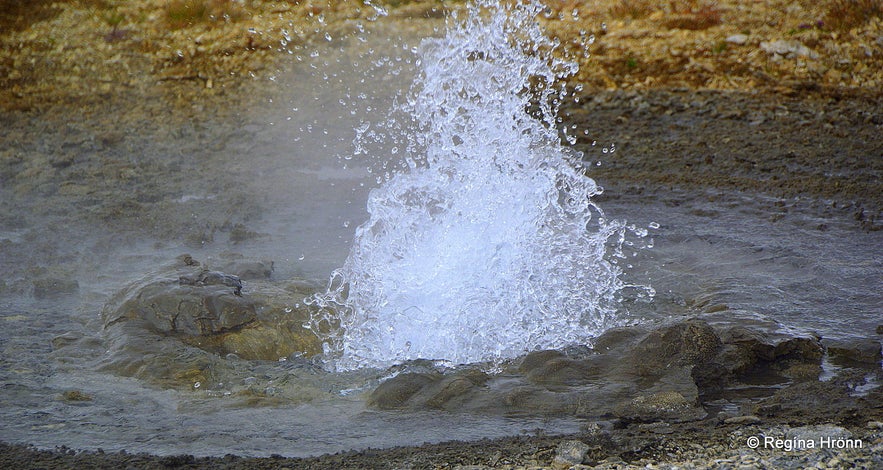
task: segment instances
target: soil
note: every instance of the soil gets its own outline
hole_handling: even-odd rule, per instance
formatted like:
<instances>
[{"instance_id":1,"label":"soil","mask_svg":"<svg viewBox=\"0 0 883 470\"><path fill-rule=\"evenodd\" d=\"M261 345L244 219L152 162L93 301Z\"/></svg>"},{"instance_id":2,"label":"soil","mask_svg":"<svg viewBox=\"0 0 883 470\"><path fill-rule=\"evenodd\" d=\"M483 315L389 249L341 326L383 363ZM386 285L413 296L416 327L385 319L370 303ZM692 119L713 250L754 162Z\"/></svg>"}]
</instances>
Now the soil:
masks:
<instances>
[{"instance_id":1,"label":"soil","mask_svg":"<svg viewBox=\"0 0 883 470\"><path fill-rule=\"evenodd\" d=\"M834 211L849 211L863 230L880 230L883 205L883 140L879 137L883 122L883 95L879 90L838 89L783 93L767 91L736 91L664 89L660 90L603 92L586 97L587 101L564 108L565 121L576 126L577 148L585 152L587 161L598 164L590 169L589 174L608 188L607 195L651 193L672 195L678 189L699 188L760 194L780 199L783 206L802 199ZM616 154L603 153L614 147Z\"/></svg>"},{"instance_id":2,"label":"soil","mask_svg":"<svg viewBox=\"0 0 883 470\"><path fill-rule=\"evenodd\" d=\"M768 196L777 209L771 217L783 216L793 204L811 205L823 213L850 213L858 230L879 231L883 222L883 23L879 2L670 2L660 11L640 0L624 2L601 1L575 15L570 12L582 2L550 1L549 29L574 51L589 46L582 69L570 86L581 87L579 103L565 105L561 114L590 168L591 176L608 188L604 197L650 192L676 204L679 190L737 191ZM114 121L117 128L80 143L78 134L68 137L72 145L114 146L121 142L136 148L126 133L161 115L168 121L145 128L146 138L159 139L183 124L197 127L205 115L219 119L263 96L266 79L286 57L280 38L287 29L293 45L305 45L329 31L335 36L353 30L357 18L366 21L378 12L358 2L236 2L237 9L175 18L170 8L183 2L89 0L21 3L1 0L0 13L0 181L20 198L39 194L55 212L73 205L94 204L82 224L116 222L134 205L149 216L154 202L121 200L110 196L151 179L122 163L108 170L106 163L63 160L28 162L47 132L55 137L69 122L99 129ZM550 466L562 440L580 440L591 447L583 462L610 468L627 465L739 466L762 467L809 465L880 467L882 413L879 396L850 409L795 412L788 406L773 406L755 422L729 423L714 416L702 421L649 426L645 423L612 422L577 436L522 436L498 440L355 452L309 459L169 456L87 453L65 448L46 450L0 443L0 468L451 468L478 465L500 468ZM797 454L751 451L741 444L747 436L818 423L833 423L864 439L865 447L854 453ZM460 3L389 2L391 17L432 20ZM867 5L869 13L856 19L842 9L849 4ZM102 182L90 191L79 190L82 181ZM0 222L21 225L11 211ZM248 222L227 214L230 224ZM211 8L225 3L205 1Z\"/></svg>"}]
</instances>

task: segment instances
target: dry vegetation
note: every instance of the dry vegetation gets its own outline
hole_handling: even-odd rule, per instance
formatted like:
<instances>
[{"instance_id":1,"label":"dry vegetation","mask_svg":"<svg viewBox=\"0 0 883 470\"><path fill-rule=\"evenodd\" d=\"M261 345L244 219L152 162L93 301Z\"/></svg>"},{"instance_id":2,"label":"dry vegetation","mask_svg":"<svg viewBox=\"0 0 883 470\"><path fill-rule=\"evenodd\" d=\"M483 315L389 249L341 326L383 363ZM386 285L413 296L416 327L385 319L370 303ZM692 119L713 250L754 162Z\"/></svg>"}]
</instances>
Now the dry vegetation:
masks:
<instances>
[{"instance_id":1,"label":"dry vegetation","mask_svg":"<svg viewBox=\"0 0 883 470\"><path fill-rule=\"evenodd\" d=\"M841 30L848 30L860 26L873 19L880 19L883 15L883 1L879 0L831 0L827 5L827 10L821 26L827 25L834 29Z\"/></svg>"},{"instance_id":2,"label":"dry vegetation","mask_svg":"<svg viewBox=\"0 0 883 470\"><path fill-rule=\"evenodd\" d=\"M739 1L675 0L665 3L637 0L591 2L558 0L549 2L554 11L548 26L583 64L576 81L590 87L608 88L690 87L720 89L807 89L847 87L877 90L883 88L883 0L848 0L743 2ZM596 39L588 48L589 56L584 58L585 40L579 40L581 36ZM570 14L576 7L580 12L578 21Z\"/></svg>"},{"instance_id":3,"label":"dry vegetation","mask_svg":"<svg viewBox=\"0 0 883 470\"><path fill-rule=\"evenodd\" d=\"M357 21L365 22L377 12L362 0L131 0L73 0L65 2L0 0L0 105L8 109L41 107L53 103L82 103L123 93L156 89L170 82L188 81L201 93L246 82L252 77L268 76L287 51L297 52L327 31L337 38L353 33ZM546 27L582 65L576 80L589 89L675 87L738 89L789 87L793 89L844 87L877 90L883 87L883 0L846 0L745 2L736 0L672 0L660 3L647 0L547 0L549 11ZM419 0L376 0L395 16L438 16L447 10L461 7L463 1ZM176 100L192 100L176 88Z\"/></svg>"},{"instance_id":4,"label":"dry vegetation","mask_svg":"<svg viewBox=\"0 0 883 470\"><path fill-rule=\"evenodd\" d=\"M244 19L248 16L248 11L239 3L232 0L171 0L166 6L166 21L170 28L177 29L193 26L197 24L208 24L209 26L217 24L224 24Z\"/></svg>"},{"instance_id":5,"label":"dry vegetation","mask_svg":"<svg viewBox=\"0 0 883 470\"><path fill-rule=\"evenodd\" d=\"M8 9L0 19L0 106L15 109L41 108L56 103L83 104L103 100L120 93L155 91L159 88L176 88L168 98L187 104L194 96L178 87L165 87L169 83L191 83L195 92L216 92L220 88L236 86L253 78L269 75L274 61L283 59L288 50L296 51L317 35L352 27L347 21L363 19L374 11L356 0L303 2L298 1L224 0L80 0L52 3L39 1L22 7L13 0L0 0L18 6Z\"/></svg>"}]
</instances>

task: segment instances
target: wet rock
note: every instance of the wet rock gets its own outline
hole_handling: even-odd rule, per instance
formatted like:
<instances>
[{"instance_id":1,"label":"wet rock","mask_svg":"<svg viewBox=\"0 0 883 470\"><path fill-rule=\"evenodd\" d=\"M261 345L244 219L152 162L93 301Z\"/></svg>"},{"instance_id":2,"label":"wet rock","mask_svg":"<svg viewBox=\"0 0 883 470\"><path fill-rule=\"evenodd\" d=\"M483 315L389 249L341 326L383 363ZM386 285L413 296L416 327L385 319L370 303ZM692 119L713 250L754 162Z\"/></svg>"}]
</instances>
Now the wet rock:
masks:
<instances>
[{"instance_id":1,"label":"wet rock","mask_svg":"<svg viewBox=\"0 0 883 470\"><path fill-rule=\"evenodd\" d=\"M241 296L242 286L241 279L237 276L220 272L203 269L196 273L187 275L183 275L179 277L178 281L181 285L205 287L206 286L223 286L232 287L234 295Z\"/></svg>"},{"instance_id":2,"label":"wet rock","mask_svg":"<svg viewBox=\"0 0 883 470\"><path fill-rule=\"evenodd\" d=\"M674 391L664 391L651 394L638 396L628 402L619 405L614 411L615 416L631 421L644 422L667 421L677 422L698 420L704 418L707 414L705 410L686 398L681 393Z\"/></svg>"},{"instance_id":3,"label":"wet rock","mask_svg":"<svg viewBox=\"0 0 883 470\"><path fill-rule=\"evenodd\" d=\"M875 332L878 334L883 334L883 324L877 326Z\"/></svg>"},{"instance_id":4,"label":"wet rock","mask_svg":"<svg viewBox=\"0 0 883 470\"><path fill-rule=\"evenodd\" d=\"M703 399L712 399L741 384L759 381L770 384L786 382L788 378L796 380L816 379L821 371L821 361L823 350L818 338L808 337L791 337L776 333L766 333L739 326L729 328L721 332L720 337L722 344L714 357L694 367L692 373Z\"/></svg>"},{"instance_id":5,"label":"wet rock","mask_svg":"<svg viewBox=\"0 0 883 470\"><path fill-rule=\"evenodd\" d=\"M81 333L71 331L57 336L52 339L51 342L53 349L59 349L72 344L82 339L85 336Z\"/></svg>"},{"instance_id":6,"label":"wet rock","mask_svg":"<svg viewBox=\"0 0 883 470\"><path fill-rule=\"evenodd\" d=\"M373 391L368 400L368 405L379 409L386 410L402 408L410 398L426 386L440 380L441 376L437 374L425 373L402 373L384 382Z\"/></svg>"},{"instance_id":7,"label":"wet rock","mask_svg":"<svg viewBox=\"0 0 883 470\"><path fill-rule=\"evenodd\" d=\"M599 365L594 364L592 360L580 360L566 357L558 351L541 351L532 353L525 357L519 369L530 382L538 384L555 385L575 385L583 383L598 375L603 368Z\"/></svg>"},{"instance_id":8,"label":"wet rock","mask_svg":"<svg viewBox=\"0 0 883 470\"><path fill-rule=\"evenodd\" d=\"M233 353L243 358L274 360L298 352L311 355L319 351L318 339L300 326L307 316L307 312L294 310L293 306L301 304L303 299L297 293L300 289L289 291L270 285L255 285L251 292L243 294L243 284L239 277L221 272L203 269L189 257L179 260L181 264L166 273L150 276L124 290L106 305L102 313L106 330L117 323L138 320L145 322L146 328L155 333L179 338L186 342L223 355Z\"/></svg>"},{"instance_id":9,"label":"wet rock","mask_svg":"<svg viewBox=\"0 0 883 470\"><path fill-rule=\"evenodd\" d=\"M655 434L671 434L675 432L675 431L671 424L664 422L654 422L650 423L643 423L638 425L638 429L642 431L646 431Z\"/></svg>"},{"instance_id":10,"label":"wet rock","mask_svg":"<svg viewBox=\"0 0 883 470\"><path fill-rule=\"evenodd\" d=\"M706 362L713 358L721 346L721 341L714 329L704 322L696 320L687 321L653 331L636 345L627 355L627 359L639 374L648 376L661 375L661 371L667 368L681 366L693 365Z\"/></svg>"},{"instance_id":11,"label":"wet rock","mask_svg":"<svg viewBox=\"0 0 883 470\"><path fill-rule=\"evenodd\" d=\"M710 399L722 393L732 382L732 375L728 369L724 365L714 362L707 363L695 366L691 371L691 375L699 393L704 399Z\"/></svg>"},{"instance_id":12,"label":"wet rock","mask_svg":"<svg viewBox=\"0 0 883 470\"><path fill-rule=\"evenodd\" d=\"M872 339L856 339L848 341L826 340L821 341L826 348L831 359L844 365L850 365L850 363L855 363L873 365L879 364L883 358L883 350L880 341Z\"/></svg>"},{"instance_id":13,"label":"wet rock","mask_svg":"<svg viewBox=\"0 0 883 470\"><path fill-rule=\"evenodd\" d=\"M232 274L244 280L266 280L271 278L274 268L274 263L270 260L254 260L246 259L240 255L229 255L227 258L218 262L217 270L223 272Z\"/></svg>"},{"instance_id":14,"label":"wet rock","mask_svg":"<svg viewBox=\"0 0 883 470\"><path fill-rule=\"evenodd\" d=\"M312 356L319 352L314 338L307 334L295 332L290 326L266 324L259 322L239 330L220 335L200 336L183 339L183 343L217 354L218 356L229 357L233 360L239 359L258 360L278 360L290 357Z\"/></svg>"},{"instance_id":15,"label":"wet rock","mask_svg":"<svg viewBox=\"0 0 883 470\"><path fill-rule=\"evenodd\" d=\"M635 326L636 327L623 327L611 328L594 340L593 349L600 353L605 353L614 350L620 350L632 345L649 332L643 328Z\"/></svg>"},{"instance_id":16,"label":"wet rock","mask_svg":"<svg viewBox=\"0 0 883 470\"><path fill-rule=\"evenodd\" d=\"M63 393L62 396L65 400L71 402L75 402L92 401L93 397L81 391L77 390L68 390Z\"/></svg>"},{"instance_id":17,"label":"wet rock","mask_svg":"<svg viewBox=\"0 0 883 470\"><path fill-rule=\"evenodd\" d=\"M761 422L760 418L754 415L744 415L742 416L737 416L731 417L724 419L724 424L743 425L747 425L756 424Z\"/></svg>"},{"instance_id":18,"label":"wet rock","mask_svg":"<svg viewBox=\"0 0 883 470\"><path fill-rule=\"evenodd\" d=\"M309 294L306 282L272 283L255 280L245 287L238 276L206 269L191 257L183 256L173 265L150 274L118 293L103 308L104 335L109 353L102 361L101 368L128 376L133 376L166 386L184 385L209 382L216 372L228 367L222 358L229 356L250 360L273 360L300 356L309 357L321 352L321 343L316 335L302 326L311 314L303 302L304 296Z\"/></svg>"},{"instance_id":19,"label":"wet rock","mask_svg":"<svg viewBox=\"0 0 883 470\"><path fill-rule=\"evenodd\" d=\"M610 415L625 422L684 422L702 419L708 415L702 402L717 395L724 397L731 391L737 395L748 386L762 394L766 383L770 396L785 383L814 380L820 372L820 345L817 338L794 338L783 334L757 331L742 327L728 329L720 333L704 321L691 319L649 331L643 328L618 328L599 338L592 349L545 350L528 353L497 374L489 374L478 369L436 370L431 368L398 376L382 384L372 393L369 406L384 409L438 409L496 414L565 415L593 418ZM866 386L854 381L849 386L853 388Z\"/></svg>"},{"instance_id":20,"label":"wet rock","mask_svg":"<svg viewBox=\"0 0 883 470\"><path fill-rule=\"evenodd\" d=\"M215 272L201 271L192 275L181 276L178 280L159 281L147 285L136 291L115 310L105 312L104 319L106 328L118 322L138 318L146 320L152 329L158 333L168 335L197 336L218 334L241 328L257 319L254 303L241 295L241 282L235 277Z\"/></svg>"},{"instance_id":21,"label":"wet rock","mask_svg":"<svg viewBox=\"0 0 883 470\"><path fill-rule=\"evenodd\" d=\"M832 420L848 419L855 415L859 407L856 398L850 396L848 387L833 381L825 382L809 381L794 384L779 390L772 396L764 399L754 406L753 414L762 417L774 417L799 420L812 420L822 417Z\"/></svg>"},{"instance_id":22,"label":"wet rock","mask_svg":"<svg viewBox=\"0 0 883 470\"><path fill-rule=\"evenodd\" d=\"M787 368L782 371L782 375L795 381L817 380L822 371L821 364L798 364Z\"/></svg>"},{"instance_id":23,"label":"wet rock","mask_svg":"<svg viewBox=\"0 0 883 470\"><path fill-rule=\"evenodd\" d=\"M791 338L776 344L773 350L773 360L778 363L788 365L795 363L819 363L823 356L824 350L818 338L811 338L799 337L797 338Z\"/></svg>"},{"instance_id":24,"label":"wet rock","mask_svg":"<svg viewBox=\"0 0 883 470\"><path fill-rule=\"evenodd\" d=\"M755 365L759 360L773 361L775 347L763 333L738 326L727 329L721 334L721 338L724 343L724 347L719 354L719 362L726 364L726 368L736 374L745 372Z\"/></svg>"},{"instance_id":25,"label":"wet rock","mask_svg":"<svg viewBox=\"0 0 883 470\"><path fill-rule=\"evenodd\" d=\"M555 451L555 455L550 466L554 469L567 469L582 463L590 449L590 446L578 440L566 440L559 443Z\"/></svg>"},{"instance_id":26,"label":"wet rock","mask_svg":"<svg viewBox=\"0 0 883 470\"><path fill-rule=\"evenodd\" d=\"M466 370L444 378L421 391L422 399L429 408L456 410L466 405L466 401L472 398L479 388L485 385L490 378L489 375L479 370Z\"/></svg>"},{"instance_id":27,"label":"wet rock","mask_svg":"<svg viewBox=\"0 0 883 470\"><path fill-rule=\"evenodd\" d=\"M542 366L551 360L559 359L565 357L563 352L555 350L543 350L539 351L534 351L529 353L522 358L518 370L523 374L528 374L532 371Z\"/></svg>"},{"instance_id":28,"label":"wet rock","mask_svg":"<svg viewBox=\"0 0 883 470\"><path fill-rule=\"evenodd\" d=\"M522 413L545 416L564 414L585 415L594 415L599 410L606 410L603 403L596 407L587 408L582 397L576 392L567 390L561 391L553 391L540 386L507 384L503 389L482 400L484 408L500 413ZM597 402L587 404L597 405Z\"/></svg>"}]
</instances>

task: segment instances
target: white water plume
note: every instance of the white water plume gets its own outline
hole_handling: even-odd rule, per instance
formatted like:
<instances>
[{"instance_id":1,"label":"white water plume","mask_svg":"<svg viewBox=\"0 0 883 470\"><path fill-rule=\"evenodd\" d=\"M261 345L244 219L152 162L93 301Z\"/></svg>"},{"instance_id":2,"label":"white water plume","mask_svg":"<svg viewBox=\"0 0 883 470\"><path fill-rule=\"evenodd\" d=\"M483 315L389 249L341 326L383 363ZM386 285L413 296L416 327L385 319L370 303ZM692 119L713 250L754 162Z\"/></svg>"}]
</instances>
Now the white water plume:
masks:
<instances>
[{"instance_id":1,"label":"white water plume","mask_svg":"<svg viewBox=\"0 0 883 470\"><path fill-rule=\"evenodd\" d=\"M602 191L584 172L578 153L561 145L555 120L558 102L565 97L561 79L576 72L577 65L552 55L557 44L545 36L535 18L543 9L535 2L505 6L483 0L469 6L467 18L449 25L445 38L423 40L417 52L421 69L405 105L412 122L391 126L407 130L405 165L370 193L368 204L369 220L358 227L348 260L333 273L328 291L308 300L319 309L308 325L325 340L325 355L330 367L339 370L388 365L415 358L443 360L456 364L509 358L537 348L556 348L584 341L615 324L623 282L620 268L606 258L619 254L626 228L622 222L608 220L591 198Z\"/></svg>"}]
</instances>

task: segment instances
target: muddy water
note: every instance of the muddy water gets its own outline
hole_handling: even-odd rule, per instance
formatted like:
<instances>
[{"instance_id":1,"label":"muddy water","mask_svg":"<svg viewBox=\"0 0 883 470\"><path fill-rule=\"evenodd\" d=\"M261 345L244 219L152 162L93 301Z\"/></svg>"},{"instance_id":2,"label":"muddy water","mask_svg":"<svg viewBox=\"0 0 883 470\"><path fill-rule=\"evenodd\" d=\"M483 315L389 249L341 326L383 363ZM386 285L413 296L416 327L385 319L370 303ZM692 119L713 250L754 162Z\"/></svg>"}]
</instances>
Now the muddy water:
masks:
<instances>
[{"instance_id":1,"label":"muddy water","mask_svg":"<svg viewBox=\"0 0 883 470\"><path fill-rule=\"evenodd\" d=\"M300 277L321 282L345 259L354 228L364 219L366 194L376 183L376 164L347 159L355 129L364 117L388 112L397 90L408 85L407 41L388 31L383 74L364 84L351 66L371 58L359 57L358 48L332 46L311 58L308 50L287 69L268 77L249 107L215 112L210 103L194 103L194 119L169 119L122 101L84 116L75 107L54 115L4 115L0 228L0 327L0 421L0 440L49 447L141 451L163 454L311 455L340 450L537 432L573 432L582 424L578 419L370 411L364 396L392 371L367 370L331 375L296 357L276 362L238 361L222 382L163 389L98 368L107 353L98 312L107 300L124 286L184 252L202 260L222 260L231 253L274 261L274 280ZM629 195L609 189L603 205L608 215L651 229L652 246L621 262L634 283L651 283L658 293L652 303L625 295L621 314L639 323L698 315L713 323L754 325L772 330L811 331L830 338L870 338L883 313L881 286L883 231L863 233L849 217L823 201L779 200L757 195L696 188ZM73 351L53 353L53 338L68 334L89 339ZM234 398L237 391L255 385L266 395L288 398L250 402Z\"/></svg>"}]
</instances>

